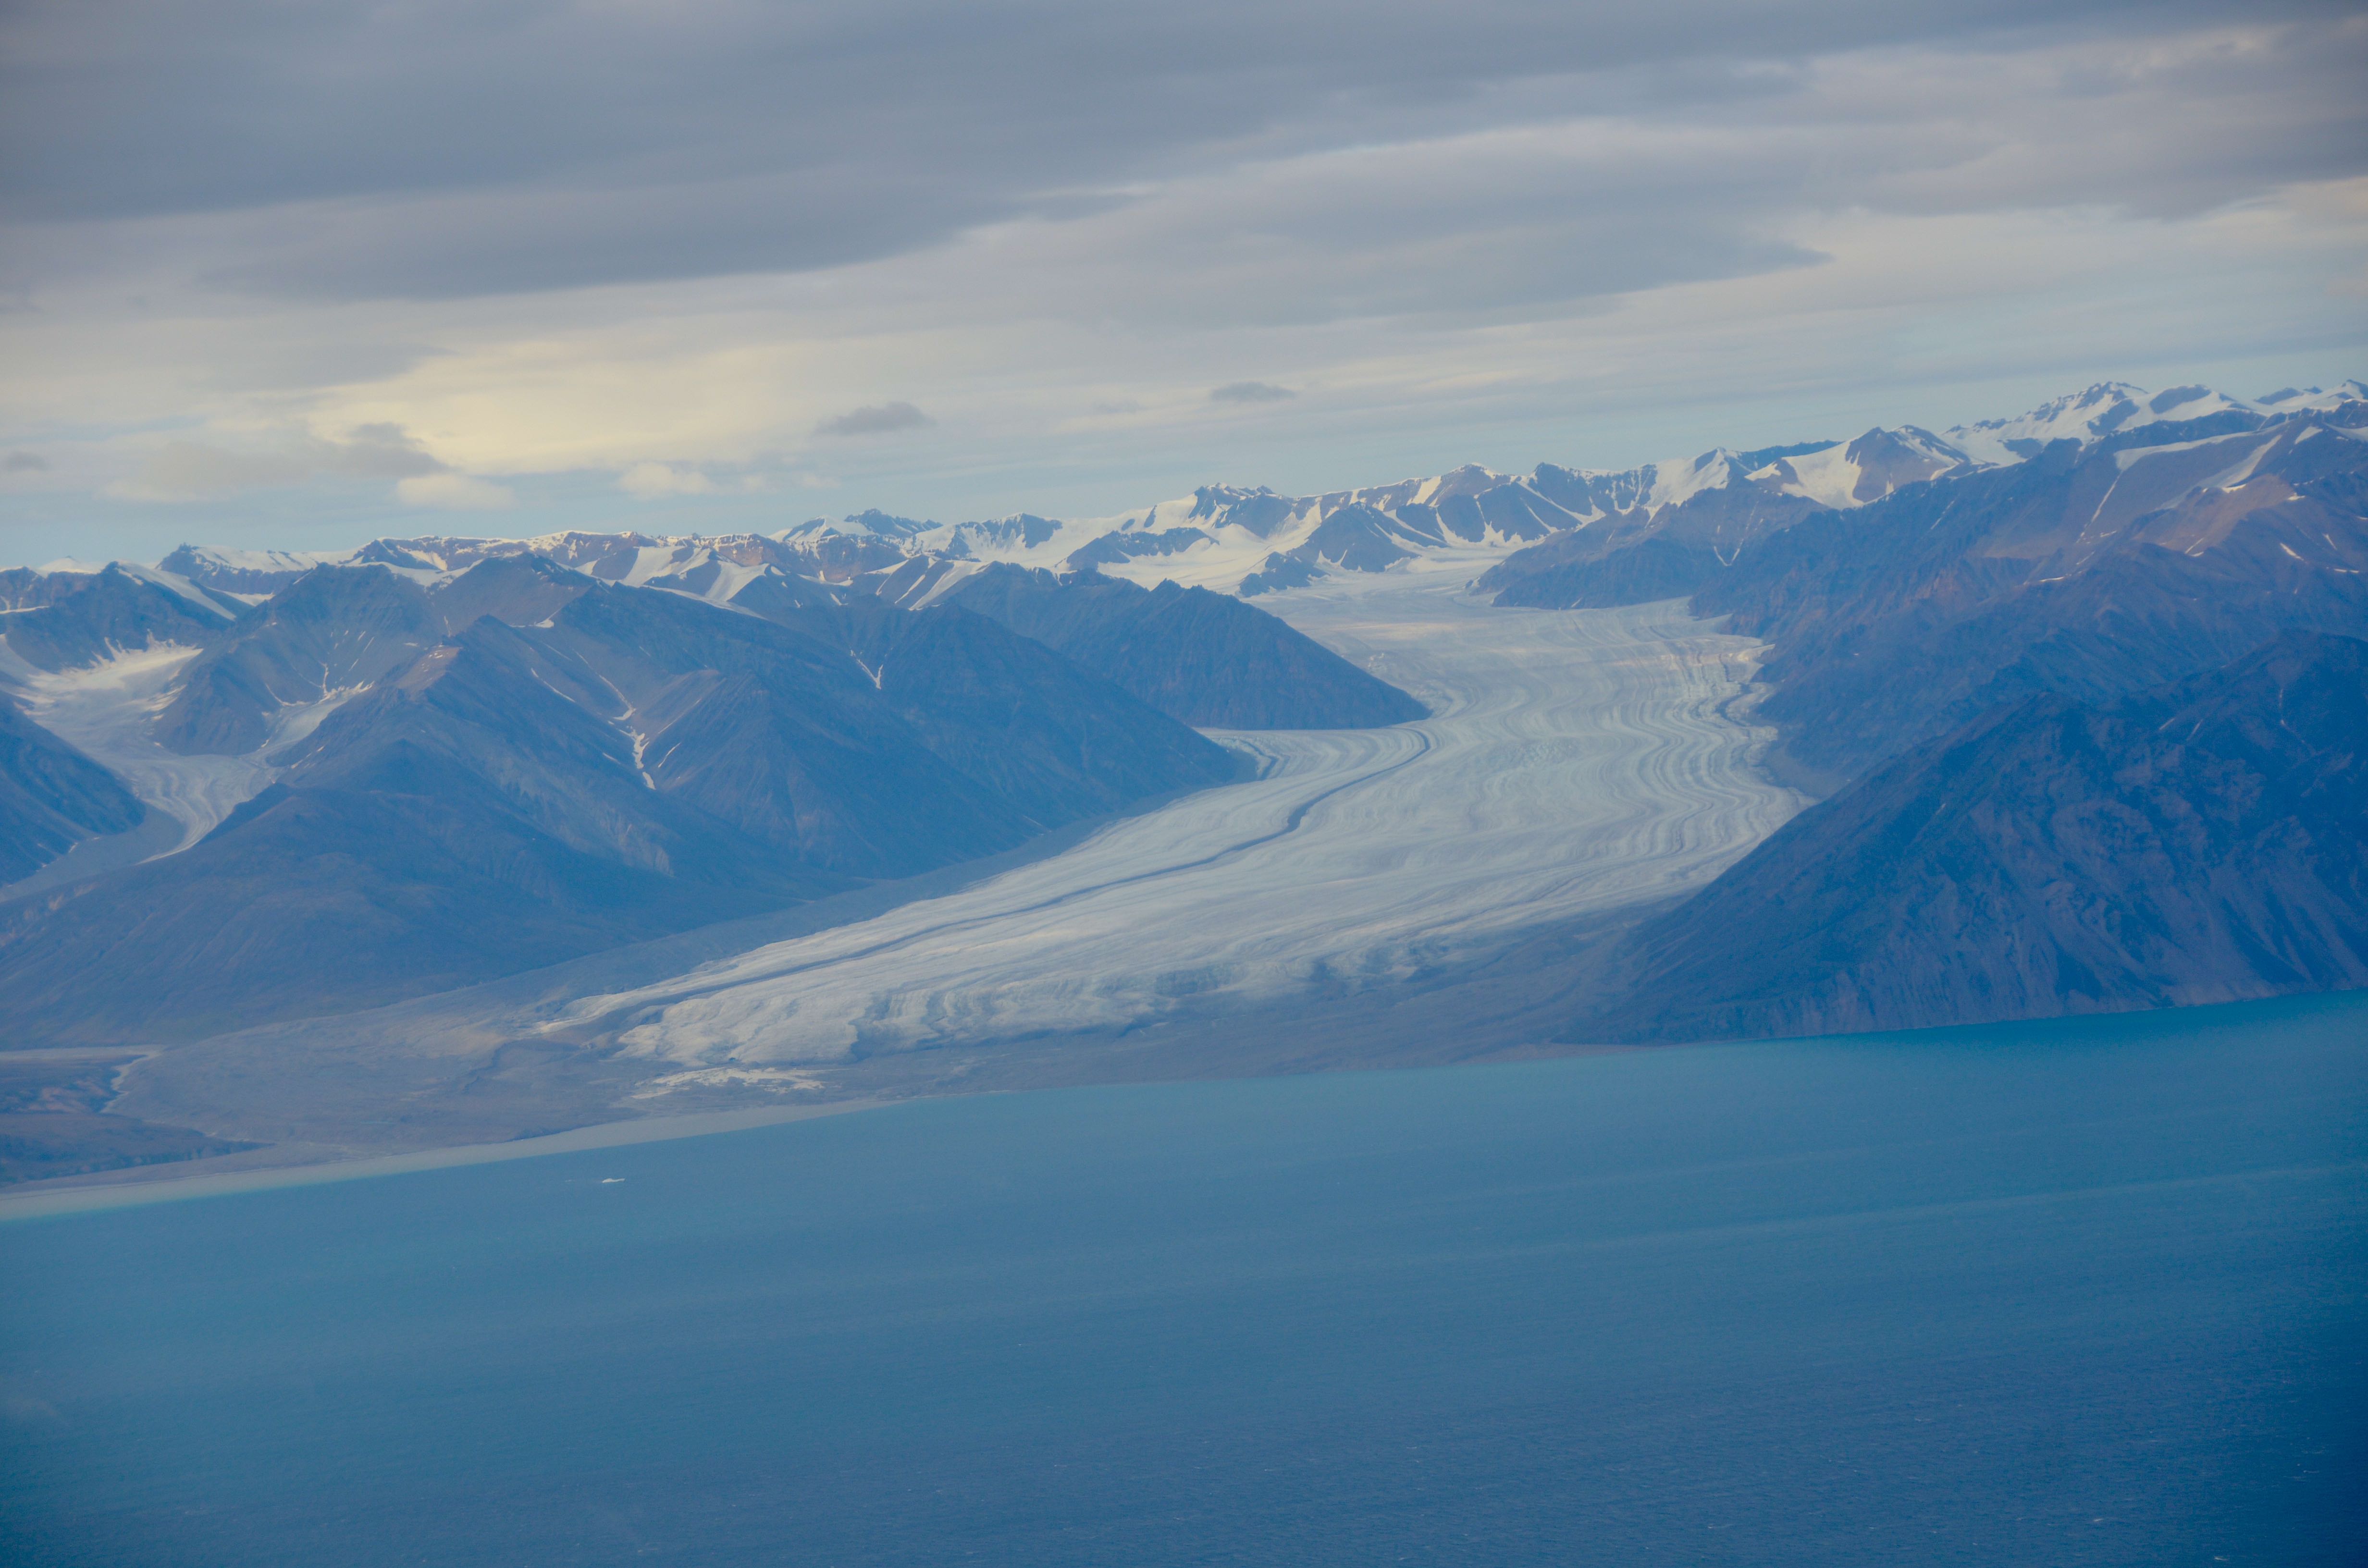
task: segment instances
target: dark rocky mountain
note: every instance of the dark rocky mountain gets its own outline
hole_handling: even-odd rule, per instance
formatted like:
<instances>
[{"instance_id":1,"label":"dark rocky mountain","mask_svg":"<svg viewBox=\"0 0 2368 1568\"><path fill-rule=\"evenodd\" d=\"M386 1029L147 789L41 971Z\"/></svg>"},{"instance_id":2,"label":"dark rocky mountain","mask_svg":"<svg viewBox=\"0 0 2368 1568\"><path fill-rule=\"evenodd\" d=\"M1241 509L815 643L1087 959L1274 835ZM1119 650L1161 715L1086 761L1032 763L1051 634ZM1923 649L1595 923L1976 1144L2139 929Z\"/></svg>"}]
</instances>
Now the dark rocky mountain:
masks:
<instances>
[{"instance_id":1,"label":"dark rocky mountain","mask_svg":"<svg viewBox=\"0 0 2368 1568\"><path fill-rule=\"evenodd\" d=\"M1099 536L1069 554L1064 564L1071 572L1085 572L1103 564L1115 564L1128 560L1147 557L1156 558L1179 553L1196 544L1207 542L1210 536L1194 528L1177 528L1156 531L1112 531Z\"/></svg>"},{"instance_id":2,"label":"dark rocky mountain","mask_svg":"<svg viewBox=\"0 0 2368 1568\"><path fill-rule=\"evenodd\" d=\"M489 621L331 715L279 781L245 804L192 849L0 908L0 1006L22 1029L60 1043L133 1041L199 1035L276 1017L342 1010L461 984L805 897L845 883L796 869L726 827L641 785L620 734L532 677L518 634Z\"/></svg>"},{"instance_id":3,"label":"dark rocky mountain","mask_svg":"<svg viewBox=\"0 0 2368 1568\"><path fill-rule=\"evenodd\" d=\"M1068 658L954 599L909 613L861 597L844 606L803 610L787 622L820 641L842 643L873 679L875 689L939 758L1007 800L1036 802L1030 826L1041 829L1192 783L1221 783L1230 773L1212 770L1211 744L1179 722L1153 724L1149 705L1118 674L1093 663L1087 651Z\"/></svg>"},{"instance_id":4,"label":"dark rocky mountain","mask_svg":"<svg viewBox=\"0 0 2368 1568\"><path fill-rule=\"evenodd\" d=\"M283 710L319 702L334 692L372 682L412 659L440 638L443 629L424 590L381 565L315 567L213 637L184 676L179 689L159 719L157 737L175 752L242 756L266 744L273 718Z\"/></svg>"},{"instance_id":5,"label":"dark rocky mountain","mask_svg":"<svg viewBox=\"0 0 2368 1568\"><path fill-rule=\"evenodd\" d=\"M550 575L665 590L795 626L803 616L869 597L905 608L961 602L1087 665L1176 719L1215 727L1340 728L1399 722L1423 715L1421 707L1262 612L1216 608L1217 595L1098 578L1099 586L1064 587L1103 565L1165 557L1209 540L1198 527L1106 531L1062 556L1064 570L978 561L976 550L1040 548L1054 540L1064 525L1029 515L951 528L869 511L835 525L818 520L773 534L685 538L565 532L520 540L440 538L379 540L334 562L309 564L302 557L182 547L168 559L185 580L243 591L268 583L279 597L244 612L230 646L211 648L190 678L170 744L197 750L259 744L255 718L281 692L290 703L317 700L484 613L521 626L548 617L577 591ZM1329 569L1378 570L1420 548L1499 528L1543 537L1542 512L1569 521L1519 484L1473 468L1444 481L1434 504L1406 502L1417 485L1375 494L1405 506L1402 517L1340 496L1310 538L1245 591L1312 581ZM1268 492L1206 488L1192 511L1212 527L1281 526L1301 504ZM370 597L379 619L335 649L310 639L336 636L337 595ZM320 573L313 607L288 599L297 585ZM383 574L367 591L337 575L374 569ZM1049 586L1016 596L1012 572ZM944 537L937 548L916 548L915 539L933 528ZM324 631L302 634L307 616Z\"/></svg>"},{"instance_id":6,"label":"dark rocky mountain","mask_svg":"<svg viewBox=\"0 0 2368 1568\"><path fill-rule=\"evenodd\" d=\"M1656 506L1654 492L1665 480L1658 468L1611 476L1541 469L1533 483L1587 520L1504 559L1477 580L1501 607L1603 608L1690 595L1713 583L1748 546L1826 510L1866 506L1909 485L1972 471L1973 461L1938 437L1910 426L1895 430L1872 429L1849 443L1801 443L1737 454L1715 450L1696 460L1691 472L1677 476L1679 497Z\"/></svg>"},{"instance_id":7,"label":"dark rocky mountain","mask_svg":"<svg viewBox=\"0 0 2368 1568\"><path fill-rule=\"evenodd\" d=\"M54 671L90 665L117 651L142 649L161 643L199 645L222 634L245 607L239 601L193 587L187 590L139 570L114 563L94 573L55 573L38 591L26 585L26 597L42 600L33 607L0 613L0 643L38 670Z\"/></svg>"},{"instance_id":8,"label":"dark rocky mountain","mask_svg":"<svg viewBox=\"0 0 2368 1568\"><path fill-rule=\"evenodd\" d=\"M2227 661L2287 627L2368 633L2368 405L2356 401L2281 415L2221 405L2193 420L2147 418L2127 389L2110 387L1971 434L2024 455L2000 466L1971 467L1925 431L1873 431L1846 446L1791 453L1664 508L1615 511L1509 556L1478 580L1501 606L1604 607L1689 597L1692 610L1773 645L1763 674L1774 688L1760 712L1785 731L1780 762L1821 790L1999 703L2042 690L2101 700ZM2152 399L2174 412L2226 402L2188 387ZM2080 431L2048 442L2011 432L2025 427Z\"/></svg>"},{"instance_id":9,"label":"dark rocky mountain","mask_svg":"<svg viewBox=\"0 0 2368 1568\"><path fill-rule=\"evenodd\" d=\"M0 905L0 1011L45 1040L85 1043L184 1037L271 1018L347 1009L452 986L1007 849L1042 831L1155 795L1227 781L1236 767L1224 749L1042 645L955 605L908 612L875 600L780 607L776 619L661 589L620 587L538 559L490 555L457 577L426 588L383 565L316 567L215 635L157 722L158 736L185 753L264 754L278 777L189 850ZM80 774L35 731L26 740L37 779L78 781L95 821L105 774Z\"/></svg>"},{"instance_id":10,"label":"dark rocky mountain","mask_svg":"<svg viewBox=\"0 0 2368 1568\"><path fill-rule=\"evenodd\" d=\"M437 584L426 595L436 625L443 633L457 634L488 616L511 626L533 626L547 620L594 585L594 580L540 554L489 556L455 578Z\"/></svg>"},{"instance_id":11,"label":"dark rocky mountain","mask_svg":"<svg viewBox=\"0 0 2368 1568\"><path fill-rule=\"evenodd\" d=\"M0 886L27 877L81 841L129 831L145 819L146 808L107 769L33 722L4 693L0 693Z\"/></svg>"},{"instance_id":12,"label":"dark rocky mountain","mask_svg":"<svg viewBox=\"0 0 2368 1568\"><path fill-rule=\"evenodd\" d=\"M1041 646L953 606L909 613L882 605L798 612L791 624L717 609L678 596L598 585L529 635L558 659L543 672L597 705L606 691L616 722L630 733L654 788L687 801L818 866L862 876L899 876L1008 847L1036 832L1146 794L1224 781L1234 767L1222 749ZM1011 782L1029 781L1011 796L962 764ZM1012 754L989 766L984 756L1001 744Z\"/></svg>"},{"instance_id":13,"label":"dark rocky mountain","mask_svg":"<svg viewBox=\"0 0 2368 1568\"><path fill-rule=\"evenodd\" d=\"M2105 704L2032 695L1904 755L1838 797L1803 813L1688 903L1640 930L1619 961L1621 999L1582 1018L1568 1039L1654 1040L1804 1035L2185 1005L2368 985L2368 642L2292 630L2228 666Z\"/></svg>"},{"instance_id":14,"label":"dark rocky mountain","mask_svg":"<svg viewBox=\"0 0 2368 1568\"><path fill-rule=\"evenodd\" d=\"M2227 661L2289 627L2368 635L2368 443L2347 426L2316 415L2230 434L2160 424L2085 448L2060 441L2022 464L1909 488L1858 511L1824 513L1753 546L1692 599L1696 614L1730 616L1732 628L1774 645L1763 674L1776 687L1760 712L1785 729L1786 754L1816 774L1853 777L1905 745L1950 729L1988 708L2039 691L2101 701Z\"/></svg>"},{"instance_id":15,"label":"dark rocky mountain","mask_svg":"<svg viewBox=\"0 0 2368 1568\"><path fill-rule=\"evenodd\" d=\"M1307 561L1270 551L1256 569L1245 575L1235 590L1244 598L1310 585L1324 575L1323 568Z\"/></svg>"},{"instance_id":16,"label":"dark rocky mountain","mask_svg":"<svg viewBox=\"0 0 2368 1568\"><path fill-rule=\"evenodd\" d=\"M1821 510L1816 503L1799 495L1764 493L1748 486L1721 486L1657 511L1613 515L1597 525L1559 533L1508 557L1481 575L1474 585L1503 608L1608 608L1690 595L1714 580L1745 543L1797 523Z\"/></svg>"},{"instance_id":17,"label":"dark rocky mountain","mask_svg":"<svg viewBox=\"0 0 2368 1568\"><path fill-rule=\"evenodd\" d=\"M1196 726L1241 729L1365 728L1411 722L1428 714L1417 700L1355 666L1280 619L1230 597L1167 583L1153 590L1094 574L1060 576L1047 571L998 563L965 579L944 600L975 611L1042 643L1171 716Z\"/></svg>"},{"instance_id":18,"label":"dark rocky mountain","mask_svg":"<svg viewBox=\"0 0 2368 1568\"><path fill-rule=\"evenodd\" d=\"M0 612L43 608L88 585L89 574L77 571L55 570L22 566L0 569Z\"/></svg>"}]
</instances>

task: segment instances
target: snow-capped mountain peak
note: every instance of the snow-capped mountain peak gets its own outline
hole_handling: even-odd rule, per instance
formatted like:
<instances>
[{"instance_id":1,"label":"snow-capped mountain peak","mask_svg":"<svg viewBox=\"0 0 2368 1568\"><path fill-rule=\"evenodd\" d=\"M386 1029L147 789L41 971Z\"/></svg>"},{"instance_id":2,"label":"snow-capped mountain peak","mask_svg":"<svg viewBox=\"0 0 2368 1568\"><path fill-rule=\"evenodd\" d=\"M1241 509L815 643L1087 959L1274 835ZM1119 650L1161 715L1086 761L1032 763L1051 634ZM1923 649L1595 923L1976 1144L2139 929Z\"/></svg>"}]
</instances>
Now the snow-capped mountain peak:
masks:
<instances>
[{"instance_id":1,"label":"snow-capped mountain peak","mask_svg":"<svg viewBox=\"0 0 2368 1568\"><path fill-rule=\"evenodd\" d=\"M902 517L873 508L836 520L817 517L784 529L770 537L788 542L842 536L902 540L915 540L939 529L941 526L934 522Z\"/></svg>"},{"instance_id":2,"label":"snow-capped mountain peak","mask_svg":"<svg viewBox=\"0 0 2368 1568\"><path fill-rule=\"evenodd\" d=\"M2219 415L2275 415L2307 410L2330 410L2351 402L2368 401L2368 385L2353 380L2332 390L2286 388L2258 400L2238 399L2202 385L2181 385L2152 392L2126 382L2106 381L2054 400L2014 418L1991 420L1952 427L1942 435L1950 443L1978 462L1995 465L2014 463L2032 456L2054 441L2070 439L2088 444L2122 432L2160 423L2183 423Z\"/></svg>"},{"instance_id":3,"label":"snow-capped mountain peak","mask_svg":"<svg viewBox=\"0 0 2368 1568\"><path fill-rule=\"evenodd\" d=\"M2348 403L2368 402L2368 382L2351 378L2331 389L2285 387L2253 400L2256 406L2263 410L2282 413L2306 410L2329 411Z\"/></svg>"},{"instance_id":4,"label":"snow-capped mountain peak","mask_svg":"<svg viewBox=\"0 0 2368 1568\"><path fill-rule=\"evenodd\" d=\"M1834 509L1846 509L1880 499L1905 484L1929 480L1975 465L1964 452L1930 432L1910 425L1893 429L1873 428L1853 440L1782 457L1745 477L1782 494L1798 495Z\"/></svg>"},{"instance_id":5,"label":"snow-capped mountain peak","mask_svg":"<svg viewBox=\"0 0 2368 1568\"><path fill-rule=\"evenodd\" d=\"M1379 573L1411 559L1505 553L1566 533L1579 551L1601 551L1665 529L1725 555L1817 509L1847 510L1883 499L1904 486L2024 460L2055 441L2096 442L2152 426L2211 420L2235 430L2368 402L2368 382L2351 380L2330 389L2287 387L2248 402L2195 384L2153 392L2123 381L2100 381L2018 415L1932 431L1913 426L1876 426L1848 441L1805 441L1741 452L1725 447L1620 471L1541 465L1524 476L1472 464L1381 485L1294 496L1267 488L1216 484L1114 517L1061 519L1027 513L948 525L871 510L796 524L769 534L673 537L569 531L509 540L429 536L380 540L351 552L245 551L184 546L154 568L163 587L252 601L322 564L379 564L428 584L495 556L534 553L609 582L660 587L726 603L768 574L781 580L762 592L879 592L902 603L919 603L994 563L1110 574L1152 586L1162 580L1250 594L1302 585L1338 572Z\"/></svg>"}]
</instances>

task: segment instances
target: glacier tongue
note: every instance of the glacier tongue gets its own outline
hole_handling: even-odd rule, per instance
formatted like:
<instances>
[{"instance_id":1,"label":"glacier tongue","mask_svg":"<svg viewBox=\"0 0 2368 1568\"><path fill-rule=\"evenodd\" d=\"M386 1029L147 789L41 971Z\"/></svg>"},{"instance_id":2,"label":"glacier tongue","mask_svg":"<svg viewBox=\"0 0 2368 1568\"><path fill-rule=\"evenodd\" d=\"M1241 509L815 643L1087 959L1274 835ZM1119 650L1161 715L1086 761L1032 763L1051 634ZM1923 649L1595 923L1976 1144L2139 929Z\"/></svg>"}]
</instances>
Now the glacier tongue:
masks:
<instances>
[{"instance_id":1,"label":"glacier tongue","mask_svg":"<svg viewBox=\"0 0 2368 1568\"><path fill-rule=\"evenodd\" d=\"M238 806L268 786L279 771L257 756L181 756L152 739L152 721L182 671L199 649L160 643L149 648L123 651L91 666L52 673L28 669L17 672L28 711L35 721L114 772L143 804L182 824L178 842L163 847L171 853L193 846Z\"/></svg>"},{"instance_id":2,"label":"glacier tongue","mask_svg":"<svg viewBox=\"0 0 2368 1568\"><path fill-rule=\"evenodd\" d=\"M689 1064L826 1062L865 1053L1131 1024L1254 1004L1315 984L1358 986L1481 954L1539 924L1668 895L1704 881L1788 818L1803 801L1751 767L1769 734L1730 716L1757 651L1666 604L1605 611L1508 611L1484 608L1462 588L1488 553L1473 551L1367 577L1344 575L1268 601L1286 620L1431 703L1437 718L1388 731L1239 733L1219 737L1264 757L1265 777L1114 824L1070 852L869 921L748 951L655 985L580 1000L552 1028L607 1021L635 1053Z\"/></svg>"}]
</instances>

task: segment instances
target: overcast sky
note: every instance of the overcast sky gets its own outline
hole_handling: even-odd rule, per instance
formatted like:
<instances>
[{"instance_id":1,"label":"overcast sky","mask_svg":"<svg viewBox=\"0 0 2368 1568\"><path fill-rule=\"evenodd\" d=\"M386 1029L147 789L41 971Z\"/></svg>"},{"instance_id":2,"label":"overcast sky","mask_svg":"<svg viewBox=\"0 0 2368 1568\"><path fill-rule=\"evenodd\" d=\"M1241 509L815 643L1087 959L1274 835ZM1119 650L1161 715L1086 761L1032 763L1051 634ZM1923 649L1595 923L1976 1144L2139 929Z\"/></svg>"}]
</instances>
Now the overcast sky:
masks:
<instances>
[{"instance_id":1,"label":"overcast sky","mask_svg":"<svg viewBox=\"0 0 2368 1568\"><path fill-rule=\"evenodd\" d=\"M29 1L1 14L0 562L154 557L179 541L333 549L386 532L523 533L566 526L718 532L880 506L914 516L1108 515L1217 480L1304 492L1483 463L1619 466L1675 454L2008 414L2099 379L2210 383L2240 394L2368 374L2368 30L2354 4L1916 0L1388 3L896 0L416 0L406 5Z\"/></svg>"}]
</instances>

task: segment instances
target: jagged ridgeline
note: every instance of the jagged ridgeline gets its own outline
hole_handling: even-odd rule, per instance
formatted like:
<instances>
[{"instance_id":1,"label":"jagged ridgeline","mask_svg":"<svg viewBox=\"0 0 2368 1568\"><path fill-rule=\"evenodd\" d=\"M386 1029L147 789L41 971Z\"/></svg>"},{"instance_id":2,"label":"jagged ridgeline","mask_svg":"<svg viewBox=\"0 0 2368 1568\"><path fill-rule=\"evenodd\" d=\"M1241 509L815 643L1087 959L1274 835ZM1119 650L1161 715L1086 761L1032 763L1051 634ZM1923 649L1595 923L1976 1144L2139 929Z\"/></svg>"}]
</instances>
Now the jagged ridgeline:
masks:
<instances>
[{"instance_id":1,"label":"jagged ridgeline","mask_svg":"<svg viewBox=\"0 0 2368 1568\"><path fill-rule=\"evenodd\" d=\"M0 704L0 819L11 898L0 907L0 1011L59 1042L176 1037L434 991L1010 850L1051 829L1239 777L1246 762L1192 727L1362 726L1421 717L1420 704L1236 598L1012 571L910 608L850 585L705 546L685 568L624 583L575 569L641 562L645 547L569 536L551 552L503 545L379 544L338 563L179 552L159 567L14 574L4 634L10 681Z\"/></svg>"},{"instance_id":2,"label":"jagged ridgeline","mask_svg":"<svg viewBox=\"0 0 2368 1568\"><path fill-rule=\"evenodd\" d=\"M1665 602L1767 644L1760 716L1779 725L1778 769L1828 802L1703 892L1713 911L1770 884L1772 857L1840 854L1803 835L1861 811L1905 823L1956 774L1889 766L2009 714L2078 710L2101 736L2167 683L2227 673L2285 636L2368 637L2368 385L2253 398L2103 383L2019 416L1933 432L1908 426L1603 472L1544 465L1518 477L1480 469L1305 497L1218 485L1120 517L933 523L876 512L720 538L564 533L521 540L416 537L325 556L185 547L158 562L0 573L0 1010L57 1043L174 1038L432 991L1012 851L1052 830L1237 776L1224 731L1380 727L1423 719L1423 702L1260 609L1264 595L1339 596L1397 574L1433 593L1478 595L1508 614ZM1993 993L2040 1008L2196 995L2247 952L2237 994L2350 974L2353 949L2270 926L2362 903L2337 880L2222 926L2189 923L2169 948L2095 949L2059 931L2052 1002L2004 892L1991 900L2018 969L1963 980L1933 1014L1865 953L1793 1015L1759 1011L1793 959L1716 963L1710 925L1668 925L1621 961L1686 1005L1665 1028L1708 1031L1961 1017ZM1834 930L1890 927L1873 873L1809 899ZM2311 760L2255 761L2268 800ZM1589 1016L1627 1033L1656 1029L1607 1002ZM2094 787L2080 810L2140 811ZM2281 860L2274 886L2319 886ZM1782 919L1750 915L1785 955ZM2104 866L2063 848L2066 877Z\"/></svg>"}]
</instances>

